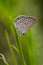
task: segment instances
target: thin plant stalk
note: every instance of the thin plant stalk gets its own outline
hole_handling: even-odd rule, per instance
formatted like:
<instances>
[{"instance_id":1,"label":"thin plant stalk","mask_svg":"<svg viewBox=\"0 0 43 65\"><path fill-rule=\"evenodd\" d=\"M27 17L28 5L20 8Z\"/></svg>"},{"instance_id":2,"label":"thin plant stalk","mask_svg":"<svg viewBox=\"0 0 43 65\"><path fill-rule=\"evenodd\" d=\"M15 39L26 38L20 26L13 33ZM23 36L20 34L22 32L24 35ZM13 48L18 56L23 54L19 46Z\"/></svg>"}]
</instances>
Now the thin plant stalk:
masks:
<instances>
[{"instance_id":1,"label":"thin plant stalk","mask_svg":"<svg viewBox=\"0 0 43 65\"><path fill-rule=\"evenodd\" d=\"M0 59L2 59L4 61L5 65L9 65L5 58L5 57L1 52L0 55L1 56Z\"/></svg>"},{"instance_id":2,"label":"thin plant stalk","mask_svg":"<svg viewBox=\"0 0 43 65\"><path fill-rule=\"evenodd\" d=\"M12 47L17 53L18 55L19 53L18 47L17 49L12 43Z\"/></svg>"},{"instance_id":3,"label":"thin plant stalk","mask_svg":"<svg viewBox=\"0 0 43 65\"><path fill-rule=\"evenodd\" d=\"M26 64L23 53L21 43L19 41L17 32L15 27L12 22L13 21L11 15L10 17L11 23L12 23L11 27L11 31L13 35L16 45L18 46L19 54L20 57L22 62L22 65L26 65Z\"/></svg>"},{"instance_id":4,"label":"thin plant stalk","mask_svg":"<svg viewBox=\"0 0 43 65\"><path fill-rule=\"evenodd\" d=\"M7 40L10 51L14 62L14 65L18 65L17 61L17 57L16 59L15 54L13 50L11 42L7 31L5 31L5 35Z\"/></svg>"},{"instance_id":5,"label":"thin plant stalk","mask_svg":"<svg viewBox=\"0 0 43 65\"><path fill-rule=\"evenodd\" d=\"M14 39L17 45L19 50L19 54L22 62L22 65L26 65L26 63L23 53L21 43L19 41L17 32L14 26L14 29L12 25L11 27L11 30L14 37Z\"/></svg>"},{"instance_id":6,"label":"thin plant stalk","mask_svg":"<svg viewBox=\"0 0 43 65\"><path fill-rule=\"evenodd\" d=\"M27 43L27 48L29 56L30 61L30 65L37 65L36 62L36 58L34 57L33 48L34 44L33 46L32 35L31 30L29 30L29 38L26 34L27 40L29 43L28 45Z\"/></svg>"}]
</instances>

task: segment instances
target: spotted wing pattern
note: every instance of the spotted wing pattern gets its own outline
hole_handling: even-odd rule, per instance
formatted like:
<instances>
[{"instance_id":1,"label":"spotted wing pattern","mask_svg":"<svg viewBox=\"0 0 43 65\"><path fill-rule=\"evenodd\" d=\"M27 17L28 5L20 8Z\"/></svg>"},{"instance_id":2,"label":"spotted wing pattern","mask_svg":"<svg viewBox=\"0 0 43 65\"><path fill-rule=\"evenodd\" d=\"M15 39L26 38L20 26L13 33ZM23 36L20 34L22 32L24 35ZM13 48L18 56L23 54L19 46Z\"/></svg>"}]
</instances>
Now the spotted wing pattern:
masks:
<instances>
[{"instance_id":1,"label":"spotted wing pattern","mask_svg":"<svg viewBox=\"0 0 43 65\"><path fill-rule=\"evenodd\" d=\"M14 24L20 34L22 34L26 32L36 21L37 20L33 17L29 16L18 16L15 20Z\"/></svg>"}]
</instances>

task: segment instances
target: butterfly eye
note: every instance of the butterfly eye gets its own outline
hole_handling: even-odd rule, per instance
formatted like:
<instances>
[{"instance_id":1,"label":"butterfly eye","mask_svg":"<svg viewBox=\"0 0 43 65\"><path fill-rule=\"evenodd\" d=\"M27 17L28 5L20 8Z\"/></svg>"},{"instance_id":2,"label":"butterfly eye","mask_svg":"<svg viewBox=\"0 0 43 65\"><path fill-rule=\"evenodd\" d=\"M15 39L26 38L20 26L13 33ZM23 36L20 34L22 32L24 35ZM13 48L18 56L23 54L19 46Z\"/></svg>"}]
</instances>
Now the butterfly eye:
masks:
<instances>
[{"instance_id":1,"label":"butterfly eye","mask_svg":"<svg viewBox=\"0 0 43 65\"><path fill-rule=\"evenodd\" d=\"M17 18L18 20L20 19L18 18Z\"/></svg>"}]
</instances>

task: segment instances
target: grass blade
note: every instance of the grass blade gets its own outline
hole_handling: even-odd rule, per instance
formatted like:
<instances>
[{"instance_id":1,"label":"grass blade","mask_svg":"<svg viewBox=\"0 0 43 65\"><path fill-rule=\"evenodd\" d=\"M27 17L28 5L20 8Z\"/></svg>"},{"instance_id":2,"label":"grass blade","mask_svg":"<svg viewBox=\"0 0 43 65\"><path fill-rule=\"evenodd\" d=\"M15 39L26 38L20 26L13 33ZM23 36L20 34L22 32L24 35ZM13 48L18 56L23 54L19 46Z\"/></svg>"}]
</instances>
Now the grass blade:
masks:
<instances>
[{"instance_id":1,"label":"grass blade","mask_svg":"<svg viewBox=\"0 0 43 65\"><path fill-rule=\"evenodd\" d=\"M5 35L7 40L10 51L14 62L14 65L18 65L17 60L14 53L11 42L8 34L6 30L5 32Z\"/></svg>"},{"instance_id":2,"label":"grass blade","mask_svg":"<svg viewBox=\"0 0 43 65\"><path fill-rule=\"evenodd\" d=\"M19 53L21 59L22 65L26 65L26 64L23 53L22 48L22 46L20 42L19 41L17 32L14 26L14 29L12 25L11 27L11 30L15 41L18 47Z\"/></svg>"},{"instance_id":3,"label":"grass blade","mask_svg":"<svg viewBox=\"0 0 43 65\"><path fill-rule=\"evenodd\" d=\"M1 56L0 59L2 59L4 61L5 65L9 65L5 58L5 57L1 52L0 55Z\"/></svg>"}]
</instances>

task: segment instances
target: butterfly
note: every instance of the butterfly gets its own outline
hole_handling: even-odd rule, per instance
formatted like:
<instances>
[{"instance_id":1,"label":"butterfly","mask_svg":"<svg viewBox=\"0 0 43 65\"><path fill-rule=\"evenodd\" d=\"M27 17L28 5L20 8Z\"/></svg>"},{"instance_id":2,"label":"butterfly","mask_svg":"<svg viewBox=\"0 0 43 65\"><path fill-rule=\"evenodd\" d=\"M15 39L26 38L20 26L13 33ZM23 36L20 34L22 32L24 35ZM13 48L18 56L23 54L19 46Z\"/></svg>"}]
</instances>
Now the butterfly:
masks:
<instances>
[{"instance_id":1,"label":"butterfly","mask_svg":"<svg viewBox=\"0 0 43 65\"><path fill-rule=\"evenodd\" d=\"M22 16L18 16L14 21L15 21L14 24L17 29L17 30L21 35L25 33L29 28L30 30L30 28L36 21L36 19L34 17L30 16L20 15Z\"/></svg>"}]
</instances>

